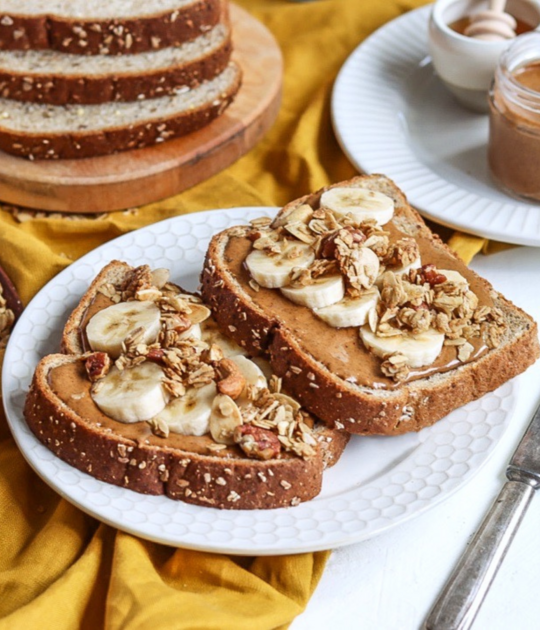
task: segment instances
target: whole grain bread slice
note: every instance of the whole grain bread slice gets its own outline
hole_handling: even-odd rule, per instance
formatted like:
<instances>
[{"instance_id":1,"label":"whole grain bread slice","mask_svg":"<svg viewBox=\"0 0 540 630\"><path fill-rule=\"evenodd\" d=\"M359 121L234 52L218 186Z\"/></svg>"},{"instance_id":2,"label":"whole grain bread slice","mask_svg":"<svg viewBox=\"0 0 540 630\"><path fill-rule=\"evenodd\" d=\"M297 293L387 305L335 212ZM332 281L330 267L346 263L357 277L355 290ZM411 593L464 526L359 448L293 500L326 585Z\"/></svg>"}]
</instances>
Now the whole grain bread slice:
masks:
<instances>
[{"instance_id":1,"label":"whole grain bread slice","mask_svg":"<svg viewBox=\"0 0 540 630\"><path fill-rule=\"evenodd\" d=\"M207 436L190 438L197 449L186 448L172 432L167 438L149 434L146 439L134 438L122 423L113 421L107 426L95 421L99 411L85 390L92 414L83 415L77 409L72 395L54 388L53 370L69 366L84 376L83 340L86 314L98 294L114 295L115 287L126 287L138 270L121 261L112 261L97 275L66 323L62 338L62 349L70 354L54 354L43 358L37 367L25 406L25 417L32 432L56 455L78 469L106 482L147 494L164 494L170 498L198 505L229 509L264 509L292 506L315 497L320 491L324 469L337 463L348 441L346 432L331 429L316 420L312 433L316 441L315 454L309 458L282 451L279 456L264 461L246 456L237 445L222 450Z\"/></svg>"},{"instance_id":2,"label":"whole grain bread slice","mask_svg":"<svg viewBox=\"0 0 540 630\"><path fill-rule=\"evenodd\" d=\"M30 159L74 159L92 157L145 147L190 133L203 127L222 114L233 100L241 85L241 70L235 62L230 62L223 72L212 79L186 91L166 96L134 102L105 103L96 105L51 105L20 102L8 99L0 99L0 149L8 153Z\"/></svg>"},{"instance_id":3,"label":"whole grain bread slice","mask_svg":"<svg viewBox=\"0 0 540 630\"><path fill-rule=\"evenodd\" d=\"M391 389L362 384L362 379L344 369L330 369L321 359L322 349L333 348L344 356L351 352L359 362L367 360L367 350L362 346L354 329L333 329L313 316L313 325L317 324L316 335L298 327L298 315L307 308L289 303L276 291L255 286L241 260L228 253L228 246L236 239L244 243L244 254L249 252L249 238L253 231L251 227L231 228L215 236L210 243L201 279L203 300L210 306L221 329L250 352L267 356L275 373L283 379L284 386L308 409L330 425L344 428L352 433L393 435L421 429L434 423L455 409L492 391L530 366L539 356L538 328L533 319L493 289L490 284L468 269L426 225L416 211L411 208L404 195L392 181L381 175L359 176L333 186L362 187L391 196L395 204L394 225L404 235L428 242L428 250L445 261L445 268L457 270L487 292L502 315L506 329L496 348L490 349L476 359L416 380L401 383ZM317 209L325 188L290 203L279 212L278 219L303 203ZM266 308L261 307L261 297L271 291L273 300L265 302ZM347 334L346 345L336 347L337 339L344 339ZM287 307L287 318L279 307Z\"/></svg>"},{"instance_id":4,"label":"whole grain bread slice","mask_svg":"<svg viewBox=\"0 0 540 630\"><path fill-rule=\"evenodd\" d=\"M133 101L158 97L185 91L213 78L224 71L230 60L232 48L230 28L224 24L218 24L208 32L179 46L126 56L120 59L106 55L87 56L57 52L53 50L0 51L0 98L55 105L76 104L97 104L115 101Z\"/></svg>"},{"instance_id":5,"label":"whole grain bread slice","mask_svg":"<svg viewBox=\"0 0 540 630\"><path fill-rule=\"evenodd\" d=\"M23 2L16 0L5 0L0 9L0 50L40 50L49 49L67 53L87 55L116 55L133 54L180 45L197 37L209 30L221 21L228 6L227 0L123 0L80 2L57 0L31 0Z\"/></svg>"},{"instance_id":6,"label":"whole grain bread slice","mask_svg":"<svg viewBox=\"0 0 540 630\"><path fill-rule=\"evenodd\" d=\"M348 439L343 432L332 431L321 424L315 431L319 445L316 456L306 459L295 457L262 461L246 457L225 457L218 455L196 453L169 446L140 442L124 437L121 432L107 431L79 415L52 390L49 381L51 370L70 363L81 363L81 357L72 355L54 354L44 357L38 364L26 402L24 414L30 428L39 440L57 456L74 467L102 481L147 494L162 495L188 503L225 509L265 509L292 506L315 497L320 492L324 468L338 459Z\"/></svg>"}]
</instances>

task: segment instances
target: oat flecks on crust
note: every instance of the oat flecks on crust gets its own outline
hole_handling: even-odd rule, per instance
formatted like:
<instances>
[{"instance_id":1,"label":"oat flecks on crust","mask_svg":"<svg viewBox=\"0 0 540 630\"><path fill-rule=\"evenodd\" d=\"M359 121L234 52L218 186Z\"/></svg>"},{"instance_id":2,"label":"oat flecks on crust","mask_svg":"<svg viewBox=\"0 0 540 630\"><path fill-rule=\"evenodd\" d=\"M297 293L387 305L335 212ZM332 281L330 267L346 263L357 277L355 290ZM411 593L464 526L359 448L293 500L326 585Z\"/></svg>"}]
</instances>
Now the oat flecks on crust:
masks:
<instances>
[{"instance_id":1,"label":"oat flecks on crust","mask_svg":"<svg viewBox=\"0 0 540 630\"><path fill-rule=\"evenodd\" d=\"M456 408L489 392L523 371L538 358L539 348L536 323L526 314L494 291L490 285L469 271L465 272L492 298L493 305L475 304L472 296L450 281L444 288L435 268L426 267L396 280L396 273L387 277L384 307L369 324L375 327L390 323L400 329L418 330L428 325L445 332L446 344L454 348L458 367L446 373L409 382L400 382L408 373L408 367L399 355L392 356L385 367L398 383L394 389L383 392L359 385L352 379L345 380L332 373L301 347L294 333L277 317L269 316L249 294L255 287L244 287L241 280L231 273L224 255L230 236L242 236L242 232L238 228L216 235L211 241L201 278L203 297L212 309L223 330L231 323L238 322L238 329L232 336L238 342L243 341L250 350L269 356L273 371L282 377L284 386L308 409L329 424L353 433L394 435L417 430L432 424ZM354 179L349 183L365 185L393 197L397 205L393 222L404 237L393 245L385 239L384 229L377 228L364 239L353 229L337 236L344 242L351 240L370 245L387 271L396 263L405 264L416 254L410 239L420 237L451 262L451 268L464 270L464 266L437 236L433 235L416 212L407 203L402 193L386 177L374 175ZM288 204L278 215L272 226L282 228L291 218L290 212L300 208L302 213L311 217L310 230L294 225L294 235L305 242L314 236L314 227L327 257L340 245L331 236L325 240L324 235L337 225L326 214L314 217L323 190ZM471 351L471 339L481 339L489 349L472 362L467 362ZM244 236L251 234L256 240L269 237L264 232L266 224L244 228ZM427 298L437 308L423 309L409 307L411 299ZM246 313L247 321L261 341L257 349L251 341L252 333L242 323L238 313ZM277 246L272 237L260 244ZM302 281L309 280L309 273L302 273ZM309 379L307 374L315 374L316 380Z\"/></svg>"}]
</instances>

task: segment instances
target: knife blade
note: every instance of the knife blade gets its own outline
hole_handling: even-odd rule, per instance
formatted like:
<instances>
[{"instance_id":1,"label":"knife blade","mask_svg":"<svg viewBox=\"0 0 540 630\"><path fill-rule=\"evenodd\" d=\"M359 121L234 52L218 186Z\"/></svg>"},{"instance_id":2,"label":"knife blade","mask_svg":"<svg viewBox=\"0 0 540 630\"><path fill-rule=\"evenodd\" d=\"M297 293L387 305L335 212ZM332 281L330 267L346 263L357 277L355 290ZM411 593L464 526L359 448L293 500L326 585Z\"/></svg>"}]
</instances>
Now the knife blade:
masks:
<instances>
[{"instance_id":1,"label":"knife blade","mask_svg":"<svg viewBox=\"0 0 540 630\"><path fill-rule=\"evenodd\" d=\"M507 481L491 507L479 529L463 554L436 601L424 624L425 630L467 630L472 624L484 600L536 490L540 485L540 404L536 410L530 423L508 465L506 471Z\"/></svg>"}]
</instances>

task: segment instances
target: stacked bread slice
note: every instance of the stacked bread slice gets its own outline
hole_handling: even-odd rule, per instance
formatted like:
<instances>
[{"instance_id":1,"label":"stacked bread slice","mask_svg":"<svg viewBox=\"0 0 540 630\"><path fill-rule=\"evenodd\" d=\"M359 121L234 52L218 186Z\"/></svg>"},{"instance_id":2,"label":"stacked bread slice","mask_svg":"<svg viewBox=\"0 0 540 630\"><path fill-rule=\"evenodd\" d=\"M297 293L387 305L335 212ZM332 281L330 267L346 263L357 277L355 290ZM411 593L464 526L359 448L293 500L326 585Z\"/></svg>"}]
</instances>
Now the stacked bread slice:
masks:
<instances>
[{"instance_id":1,"label":"stacked bread slice","mask_svg":"<svg viewBox=\"0 0 540 630\"><path fill-rule=\"evenodd\" d=\"M232 45L227 0L165 0L161 1L117 0L86 3L81 0L48 2L33 0L20 8L14 0L2 3L0 20L0 150L31 159L68 159L90 157L148 146L201 129L222 113L232 101L240 86L241 72L237 64L231 61Z\"/></svg>"}]
</instances>

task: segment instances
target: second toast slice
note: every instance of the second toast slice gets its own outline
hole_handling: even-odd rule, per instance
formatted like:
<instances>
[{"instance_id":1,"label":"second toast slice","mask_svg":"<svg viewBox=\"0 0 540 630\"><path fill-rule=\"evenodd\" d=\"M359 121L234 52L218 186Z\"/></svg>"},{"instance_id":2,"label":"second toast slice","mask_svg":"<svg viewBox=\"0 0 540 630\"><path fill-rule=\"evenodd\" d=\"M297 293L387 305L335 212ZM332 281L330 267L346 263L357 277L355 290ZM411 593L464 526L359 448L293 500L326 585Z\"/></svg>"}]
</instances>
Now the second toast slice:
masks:
<instances>
[{"instance_id":1,"label":"second toast slice","mask_svg":"<svg viewBox=\"0 0 540 630\"><path fill-rule=\"evenodd\" d=\"M202 294L222 329L250 352L268 356L274 371L282 378L285 386L313 413L331 425L354 433L393 435L421 429L434 423L456 408L491 391L524 370L538 358L539 348L536 322L466 266L432 233L393 182L382 175L361 176L308 195L285 206L270 225L264 218L244 227L231 228L212 238L202 276Z\"/></svg>"}]
</instances>

